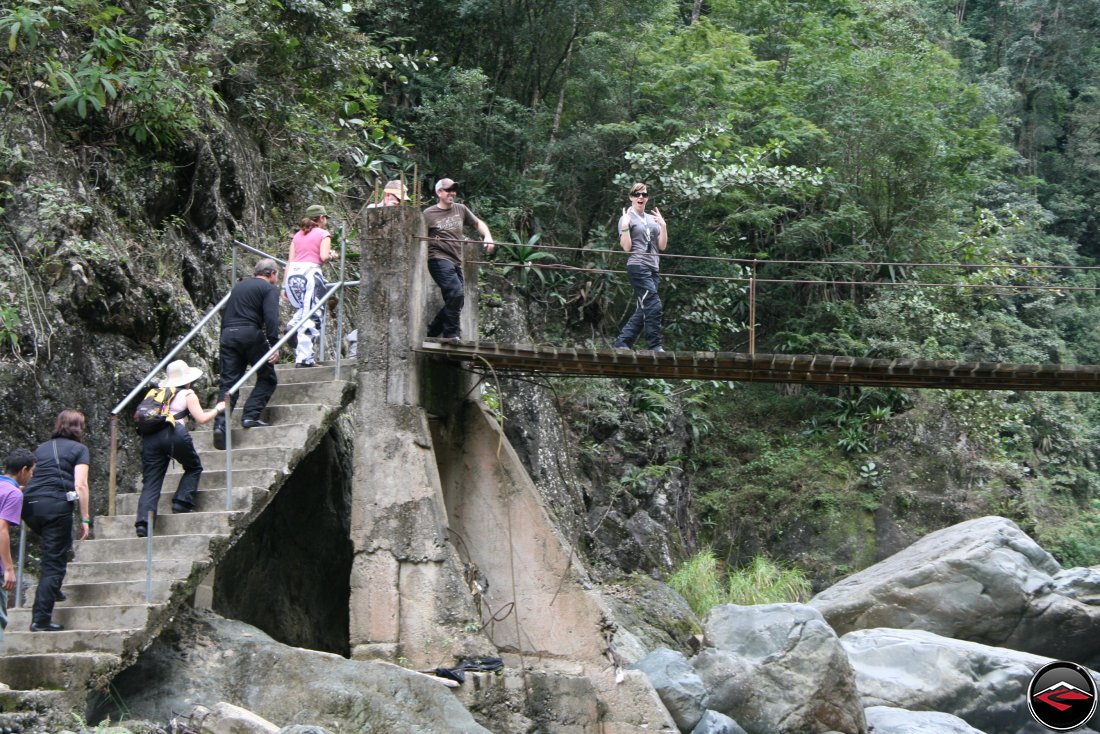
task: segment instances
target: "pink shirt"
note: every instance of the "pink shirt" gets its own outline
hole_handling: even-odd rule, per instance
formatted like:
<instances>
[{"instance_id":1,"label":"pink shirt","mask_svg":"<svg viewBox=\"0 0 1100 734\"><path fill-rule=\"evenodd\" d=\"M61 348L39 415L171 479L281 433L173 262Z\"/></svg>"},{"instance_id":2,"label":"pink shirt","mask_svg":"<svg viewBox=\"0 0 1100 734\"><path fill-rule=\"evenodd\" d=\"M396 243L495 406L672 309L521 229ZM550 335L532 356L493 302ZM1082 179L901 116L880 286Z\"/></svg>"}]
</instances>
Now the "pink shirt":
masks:
<instances>
[{"instance_id":1,"label":"pink shirt","mask_svg":"<svg viewBox=\"0 0 1100 734\"><path fill-rule=\"evenodd\" d=\"M315 227L305 234L301 229L293 236L294 257L289 262L303 262L321 265L320 249L322 240L331 236L327 230L319 227Z\"/></svg>"}]
</instances>

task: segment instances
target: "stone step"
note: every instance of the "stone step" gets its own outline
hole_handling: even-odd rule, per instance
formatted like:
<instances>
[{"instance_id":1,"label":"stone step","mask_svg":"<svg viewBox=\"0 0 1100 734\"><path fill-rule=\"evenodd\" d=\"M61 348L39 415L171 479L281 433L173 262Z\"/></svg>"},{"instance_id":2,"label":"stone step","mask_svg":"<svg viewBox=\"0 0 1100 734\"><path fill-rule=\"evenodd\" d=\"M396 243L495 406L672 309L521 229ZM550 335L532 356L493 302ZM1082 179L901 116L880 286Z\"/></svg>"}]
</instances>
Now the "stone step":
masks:
<instances>
[{"instance_id":1,"label":"stone step","mask_svg":"<svg viewBox=\"0 0 1100 734\"><path fill-rule=\"evenodd\" d=\"M82 562L127 561L145 561L147 539L132 537L126 538L80 541L75 542L76 560ZM208 557L209 544L212 539L225 536L213 535L159 535L154 538L154 559L161 560L176 559L203 560Z\"/></svg>"},{"instance_id":2,"label":"stone step","mask_svg":"<svg viewBox=\"0 0 1100 734\"><path fill-rule=\"evenodd\" d=\"M158 514L155 520L154 531L156 535L173 536L196 535L229 535L231 521L240 516L240 512L214 511L216 512L196 512L180 514L166 513ZM124 515L120 514L115 516L102 516L96 520L95 534L97 539L102 540L136 537L135 528L136 517L132 514Z\"/></svg>"},{"instance_id":3,"label":"stone step","mask_svg":"<svg viewBox=\"0 0 1100 734\"><path fill-rule=\"evenodd\" d=\"M335 363L331 360L310 368L296 368L292 363L276 365L276 372L280 385L303 382L332 382L335 378ZM354 379L356 369L355 360L342 359L340 369L340 380L345 381ZM255 381L250 379L250 383Z\"/></svg>"},{"instance_id":4,"label":"stone step","mask_svg":"<svg viewBox=\"0 0 1100 734\"><path fill-rule=\"evenodd\" d=\"M269 427L260 427L249 429L233 427L230 438L234 449L260 448L276 445L290 445L299 446L304 445L311 431L318 430L317 424L301 423L274 423ZM203 461L204 468L207 464L206 455L219 450L213 447L213 429L192 432L193 443Z\"/></svg>"},{"instance_id":5,"label":"stone step","mask_svg":"<svg viewBox=\"0 0 1100 734\"><path fill-rule=\"evenodd\" d=\"M143 552L141 559L92 562L77 560L69 564L63 588L67 596L70 586L81 584L89 584L115 582L122 583L133 581L143 584L146 577L146 560ZM193 566L194 558L160 558L155 556L153 563L155 578L168 579L182 579L190 574Z\"/></svg>"},{"instance_id":6,"label":"stone step","mask_svg":"<svg viewBox=\"0 0 1100 734\"><path fill-rule=\"evenodd\" d=\"M34 689L22 689L0 690L0 724L16 724L8 727L6 731L25 731L21 726L25 712L62 711L70 711L82 709L86 706L86 693L68 687L62 690ZM13 656L13 659L22 659L27 656ZM48 657L60 658L64 656L59 654Z\"/></svg>"},{"instance_id":7,"label":"stone step","mask_svg":"<svg viewBox=\"0 0 1100 734\"><path fill-rule=\"evenodd\" d=\"M268 405L293 405L317 403L336 406L342 405L344 393L353 384L343 379L339 381L316 382L293 382L281 383L276 389ZM241 389L234 418L238 418L240 410L251 393L252 388L247 386Z\"/></svg>"},{"instance_id":8,"label":"stone step","mask_svg":"<svg viewBox=\"0 0 1100 734\"><path fill-rule=\"evenodd\" d=\"M83 687L90 678L121 663L121 659L118 655L100 653L40 654L17 654L9 652L0 657L0 680L14 690L0 695L39 688L49 689Z\"/></svg>"},{"instance_id":9,"label":"stone step","mask_svg":"<svg viewBox=\"0 0 1100 734\"><path fill-rule=\"evenodd\" d=\"M143 601L139 604L125 605L90 606L55 605L52 617L53 622L64 625L69 631L91 631L114 630L122 628L141 628L145 626L151 611L157 609L158 605L145 605ZM32 610L29 606L9 610L9 630L28 630L32 619Z\"/></svg>"},{"instance_id":10,"label":"stone step","mask_svg":"<svg viewBox=\"0 0 1100 734\"><path fill-rule=\"evenodd\" d=\"M235 503L238 492L257 487L269 488L284 471L284 467L243 468L234 460L233 479L233 495ZM224 492L226 487L226 474L223 464L216 468L205 467L199 482L199 492L206 491ZM174 472L171 468L166 476L162 497L166 494L170 497L175 491L182 472L177 468ZM131 492L136 496L141 490L141 479L139 475L131 481ZM224 508L225 497L222 493L222 507ZM136 499L134 507L136 512Z\"/></svg>"},{"instance_id":11,"label":"stone step","mask_svg":"<svg viewBox=\"0 0 1100 734\"><path fill-rule=\"evenodd\" d=\"M195 496L195 512L210 512L225 511L225 488L220 489L207 489L198 491ZM254 487L234 487L232 510L247 510L268 492L265 488ZM116 510L119 515L135 515L140 493L130 492L116 495ZM172 497L175 490L175 486L164 486L158 504L158 514L171 514Z\"/></svg>"},{"instance_id":12,"label":"stone step","mask_svg":"<svg viewBox=\"0 0 1100 734\"><path fill-rule=\"evenodd\" d=\"M23 655L53 653L93 653L121 655L128 651L127 646L142 628L126 628L83 630L64 630L56 632L29 632L29 623L18 629L11 624L5 632L4 637L6 655Z\"/></svg>"},{"instance_id":13,"label":"stone step","mask_svg":"<svg viewBox=\"0 0 1100 734\"><path fill-rule=\"evenodd\" d=\"M68 575L62 587L67 598L55 604L55 608L85 606L135 605L145 604L145 567L143 563L140 569L143 578L136 580L120 580L89 582L72 582ZM164 566L158 566L153 579L151 602L157 604L167 602L173 584L182 578L191 569L180 567L181 572L177 574L167 573ZM31 587L28 591L25 609L33 607L36 589Z\"/></svg>"},{"instance_id":14,"label":"stone step","mask_svg":"<svg viewBox=\"0 0 1100 734\"><path fill-rule=\"evenodd\" d=\"M293 452L301 449L301 445L272 445L250 448L233 448L234 471L241 469L276 469L282 471ZM225 452L211 450L200 453L204 470L203 475L211 471L225 470ZM178 479L183 473L182 467L173 461L166 475L166 483L173 488L177 485Z\"/></svg>"}]
</instances>

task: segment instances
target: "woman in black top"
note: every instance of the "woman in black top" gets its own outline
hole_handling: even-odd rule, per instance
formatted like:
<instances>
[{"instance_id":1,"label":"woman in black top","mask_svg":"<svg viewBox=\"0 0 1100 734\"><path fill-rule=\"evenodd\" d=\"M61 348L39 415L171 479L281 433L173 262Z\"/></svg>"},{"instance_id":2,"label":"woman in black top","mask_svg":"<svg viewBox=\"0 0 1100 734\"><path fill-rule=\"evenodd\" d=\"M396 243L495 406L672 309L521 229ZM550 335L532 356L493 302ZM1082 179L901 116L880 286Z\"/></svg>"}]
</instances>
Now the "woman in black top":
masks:
<instances>
[{"instance_id":1,"label":"woman in black top","mask_svg":"<svg viewBox=\"0 0 1100 734\"><path fill-rule=\"evenodd\" d=\"M41 537L41 574L32 611L31 631L59 631L64 626L52 622L52 613L66 572L69 552L72 546L72 514L75 503L79 505L81 521L81 540L87 539L90 531L89 488L88 481L89 451L82 442L86 418L79 411L67 409L58 414L51 439L39 445L35 451L36 467L35 474L24 490L22 517L29 527Z\"/></svg>"}]
</instances>

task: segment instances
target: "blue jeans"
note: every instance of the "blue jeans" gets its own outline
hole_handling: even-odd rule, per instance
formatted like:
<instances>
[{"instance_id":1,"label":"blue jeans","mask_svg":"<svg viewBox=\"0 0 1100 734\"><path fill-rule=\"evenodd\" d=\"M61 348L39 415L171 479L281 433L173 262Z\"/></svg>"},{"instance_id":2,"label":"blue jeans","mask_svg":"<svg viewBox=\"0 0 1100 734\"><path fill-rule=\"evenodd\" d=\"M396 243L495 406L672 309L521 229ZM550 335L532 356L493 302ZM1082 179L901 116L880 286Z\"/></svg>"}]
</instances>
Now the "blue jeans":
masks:
<instances>
[{"instance_id":1,"label":"blue jeans","mask_svg":"<svg viewBox=\"0 0 1100 734\"><path fill-rule=\"evenodd\" d=\"M647 349L654 349L662 346L661 326L662 322L662 304L657 292L659 281L659 271L644 265L627 264L628 277L637 299L636 309L613 344L614 348L633 348L634 343L644 328Z\"/></svg>"},{"instance_id":2,"label":"blue jeans","mask_svg":"<svg viewBox=\"0 0 1100 734\"><path fill-rule=\"evenodd\" d=\"M464 301L464 281L460 267L445 259L428 259L428 268L430 275L440 288L444 304L429 325L427 332L427 337L460 337L460 316Z\"/></svg>"}]
</instances>

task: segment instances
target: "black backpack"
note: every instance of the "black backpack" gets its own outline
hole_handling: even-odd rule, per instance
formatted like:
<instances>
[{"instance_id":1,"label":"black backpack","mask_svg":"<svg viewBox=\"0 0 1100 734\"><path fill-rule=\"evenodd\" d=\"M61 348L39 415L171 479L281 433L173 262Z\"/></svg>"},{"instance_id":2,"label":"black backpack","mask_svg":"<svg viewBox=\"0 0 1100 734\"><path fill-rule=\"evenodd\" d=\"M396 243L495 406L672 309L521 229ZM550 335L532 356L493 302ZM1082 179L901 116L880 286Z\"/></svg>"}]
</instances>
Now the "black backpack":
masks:
<instances>
[{"instance_id":1,"label":"black backpack","mask_svg":"<svg viewBox=\"0 0 1100 734\"><path fill-rule=\"evenodd\" d=\"M167 427L175 425L176 417L170 411L170 404L176 392L176 388L158 388L154 387L149 390L133 414L133 421L140 435L148 435L159 431Z\"/></svg>"}]
</instances>

